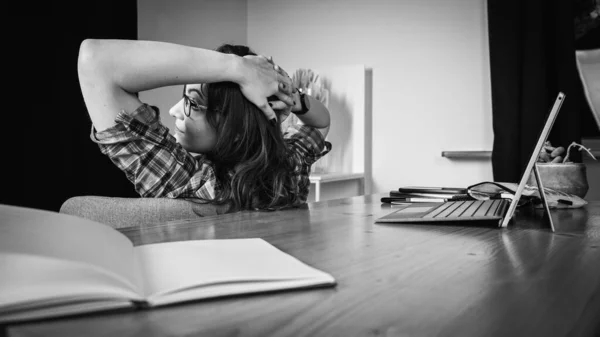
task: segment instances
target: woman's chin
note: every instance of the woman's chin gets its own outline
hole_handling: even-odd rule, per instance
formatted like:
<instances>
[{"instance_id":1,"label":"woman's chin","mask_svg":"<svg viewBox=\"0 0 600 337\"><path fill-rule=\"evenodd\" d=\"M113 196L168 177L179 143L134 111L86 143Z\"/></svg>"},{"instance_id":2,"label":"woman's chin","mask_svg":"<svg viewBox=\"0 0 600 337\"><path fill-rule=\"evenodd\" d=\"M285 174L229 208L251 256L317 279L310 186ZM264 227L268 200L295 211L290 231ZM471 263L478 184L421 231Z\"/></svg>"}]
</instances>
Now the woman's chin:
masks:
<instances>
[{"instance_id":1,"label":"woman's chin","mask_svg":"<svg viewBox=\"0 0 600 337\"><path fill-rule=\"evenodd\" d=\"M179 132L176 132L174 135L174 136L176 143L180 144L183 148L189 151L185 143L186 142L183 142L180 136L181 136Z\"/></svg>"},{"instance_id":2,"label":"woman's chin","mask_svg":"<svg viewBox=\"0 0 600 337\"><path fill-rule=\"evenodd\" d=\"M189 142L186 142L185 139L181 133L177 132L175 132L174 137L177 143L181 145L182 148L191 153L195 153L200 154L208 152L208 151L200 147L196 146L190 146Z\"/></svg>"},{"instance_id":3,"label":"woman's chin","mask_svg":"<svg viewBox=\"0 0 600 337\"><path fill-rule=\"evenodd\" d=\"M177 143L184 145L182 143L181 135L180 133L176 131L173 136L174 136L175 139Z\"/></svg>"},{"instance_id":4,"label":"woman's chin","mask_svg":"<svg viewBox=\"0 0 600 337\"><path fill-rule=\"evenodd\" d=\"M181 141L178 137L174 137L176 138L176 142L181 145L182 148L189 152L191 152L196 153L197 151L189 146L190 145L186 143Z\"/></svg>"}]
</instances>

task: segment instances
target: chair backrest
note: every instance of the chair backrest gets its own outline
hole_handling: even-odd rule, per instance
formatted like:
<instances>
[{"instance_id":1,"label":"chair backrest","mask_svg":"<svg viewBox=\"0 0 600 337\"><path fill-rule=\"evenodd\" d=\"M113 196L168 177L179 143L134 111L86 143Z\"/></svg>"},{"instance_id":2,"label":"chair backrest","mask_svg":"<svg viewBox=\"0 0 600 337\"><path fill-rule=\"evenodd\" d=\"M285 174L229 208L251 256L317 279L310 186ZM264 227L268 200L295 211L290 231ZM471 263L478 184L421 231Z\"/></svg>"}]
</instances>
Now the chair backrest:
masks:
<instances>
[{"instance_id":1,"label":"chair backrest","mask_svg":"<svg viewBox=\"0 0 600 337\"><path fill-rule=\"evenodd\" d=\"M577 50L576 55L577 65L582 82L586 98L599 128L600 130L600 49L592 49L590 50Z\"/></svg>"}]
</instances>

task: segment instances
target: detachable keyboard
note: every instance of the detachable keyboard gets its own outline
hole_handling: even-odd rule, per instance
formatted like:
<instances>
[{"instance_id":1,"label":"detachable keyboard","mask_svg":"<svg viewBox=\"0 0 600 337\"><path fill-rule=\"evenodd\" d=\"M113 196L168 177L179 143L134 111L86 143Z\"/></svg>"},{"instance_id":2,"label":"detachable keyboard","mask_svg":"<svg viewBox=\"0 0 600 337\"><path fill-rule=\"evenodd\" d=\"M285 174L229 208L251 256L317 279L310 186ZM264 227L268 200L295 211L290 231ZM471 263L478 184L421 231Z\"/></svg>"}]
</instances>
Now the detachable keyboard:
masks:
<instances>
[{"instance_id":1,"label":"detachable keyboard","mask_svg":"<svg viewBox=\"0 0 600 337\"><path fill-rule=\"evenodd\" d=\"M377 219L375 222L388 223L437 223L442 224L446 222L465 221L470 221L489 222L500 225L510 203L509 199L492 199L490 200L478 200L448 201L441 203L414 203Z\"/></svg>"},{"instance_id":2,"label":"detachable keyboard","mask_svg":"<svg viewBox=\"0 0 600 337\"><path fill-rule=\"evenodd\" d=\"M494 199L492 200L476 200L452 201L444 202L424 215L423 218L433 218L437 219L452 218L467 219L494 218L501 217L505 214L510 201L506 199Z\"/></svg>"}]
</instances>

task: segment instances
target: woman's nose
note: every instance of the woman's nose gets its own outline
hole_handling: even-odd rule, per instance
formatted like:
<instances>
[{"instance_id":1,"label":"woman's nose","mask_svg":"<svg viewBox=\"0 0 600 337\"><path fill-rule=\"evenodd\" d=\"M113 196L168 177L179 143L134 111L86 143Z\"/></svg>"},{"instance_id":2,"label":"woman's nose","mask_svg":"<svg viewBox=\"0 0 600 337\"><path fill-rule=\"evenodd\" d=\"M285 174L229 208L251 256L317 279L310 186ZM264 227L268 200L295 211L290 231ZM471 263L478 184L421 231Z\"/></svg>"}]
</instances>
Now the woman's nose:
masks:
<instances>
[{"instance_id":1,"label":"woman's nose","mask_svg":"<svg viewBox=\"0 0 600 337\"><path fill-rule=\"evenodd\" d=\"M169 115L177 119L183 120L184 118L184 109L183 111L184 105L184 101L182 98L182 100L177 103L177 104L170 108L169 113Z\"/></svg>"}]
</instances>

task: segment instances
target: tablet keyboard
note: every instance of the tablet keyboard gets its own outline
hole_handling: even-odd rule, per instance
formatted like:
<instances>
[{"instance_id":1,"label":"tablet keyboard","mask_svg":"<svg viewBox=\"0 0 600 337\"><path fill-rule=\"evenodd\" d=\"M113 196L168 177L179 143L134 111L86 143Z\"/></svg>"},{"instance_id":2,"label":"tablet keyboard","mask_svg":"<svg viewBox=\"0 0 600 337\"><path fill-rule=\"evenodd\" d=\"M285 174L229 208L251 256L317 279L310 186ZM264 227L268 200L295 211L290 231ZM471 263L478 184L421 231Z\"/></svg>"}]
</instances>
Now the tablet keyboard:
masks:
<instances>
[{"instance_id":1,"label":"tablet keyboard","mask_svg":"<svg viewBox=\"0 0 600 337\"><path fill-rule=\"evenodd\" d=\"M452 201L444 202L423 216L423 218L434 218L438 219L443 218L480 218L489 216L492 217L503 216L507 210L510 200L506 199L495 199L491 200L476 200Z\"/></svg>"}]
</instances>

